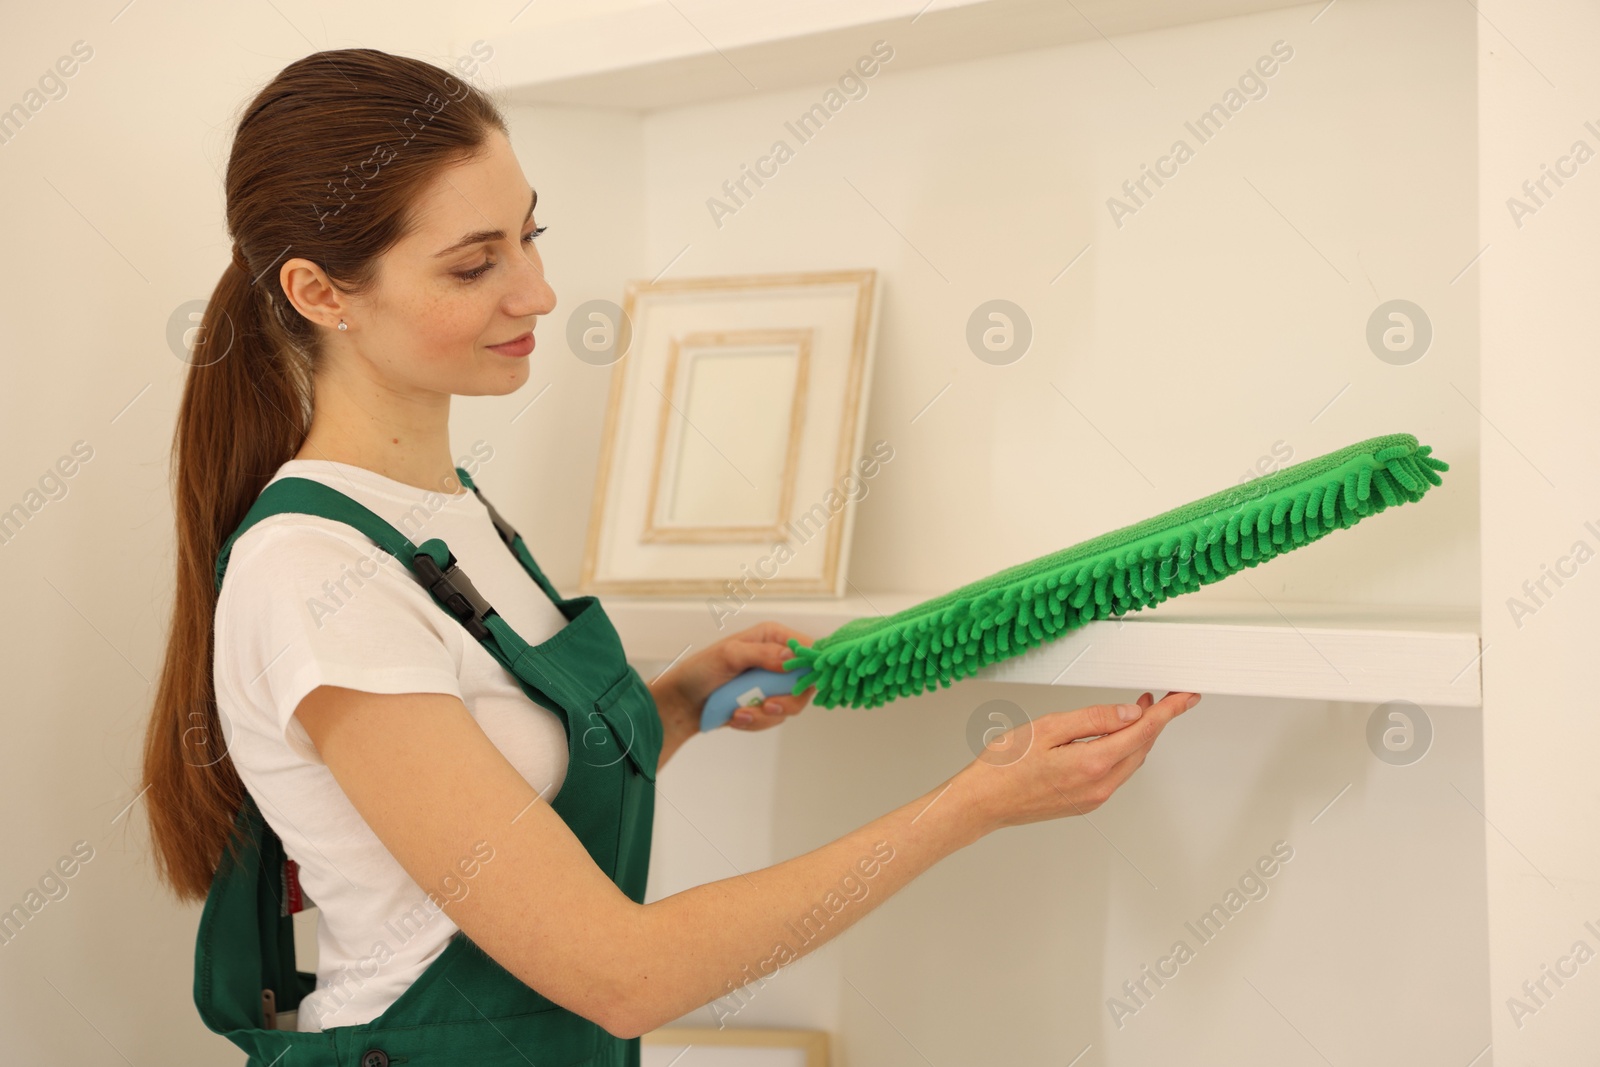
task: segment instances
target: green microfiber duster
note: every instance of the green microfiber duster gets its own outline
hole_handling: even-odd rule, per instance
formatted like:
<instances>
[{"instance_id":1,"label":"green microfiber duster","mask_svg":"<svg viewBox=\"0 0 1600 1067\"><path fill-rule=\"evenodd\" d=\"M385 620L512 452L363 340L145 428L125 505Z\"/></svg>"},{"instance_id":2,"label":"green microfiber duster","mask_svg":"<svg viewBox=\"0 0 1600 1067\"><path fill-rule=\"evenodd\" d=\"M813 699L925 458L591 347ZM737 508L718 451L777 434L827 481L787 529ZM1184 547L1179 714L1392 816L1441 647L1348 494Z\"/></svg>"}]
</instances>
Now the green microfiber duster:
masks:
<instances>
[{"instance_id":1,"label":"green microfiber duster","mask_svg":"<svg viewBox=\"0 0 1600 1067\"><path fill-rule=\"evenodd\" d=\"M800 671L790 693L797 695L814 685L817 706L871 707L950 684L1002 659L1018 655L1089 622L1140 609L1218 581L1394 506L1419 500L1449 467L1409 433L1370 438L1008 569L892 615L855 619L808 647L791 638L788 643L796 655L783 664L785 671Z\"/></svg>"}]
</instances>

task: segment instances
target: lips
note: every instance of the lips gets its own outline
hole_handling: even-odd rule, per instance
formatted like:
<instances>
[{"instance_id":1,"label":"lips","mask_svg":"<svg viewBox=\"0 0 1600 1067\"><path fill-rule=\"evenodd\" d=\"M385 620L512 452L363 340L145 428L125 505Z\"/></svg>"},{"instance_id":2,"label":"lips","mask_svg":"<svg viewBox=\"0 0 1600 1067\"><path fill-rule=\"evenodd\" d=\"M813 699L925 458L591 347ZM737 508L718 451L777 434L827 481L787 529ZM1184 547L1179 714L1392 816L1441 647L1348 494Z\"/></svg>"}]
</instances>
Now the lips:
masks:
<instances>
[{"instance_id":1,"label":"lips","mask_svg":"<svg viewBox=\"0 0 1600 1067\"><path fill-rule=\"evenodd\" d=\"M532 331L528 331L516 338L494 345L487 346L492 350L502 355L515 358L528 355L535 346L535 341Z\"/></svg>"}]
</instances>

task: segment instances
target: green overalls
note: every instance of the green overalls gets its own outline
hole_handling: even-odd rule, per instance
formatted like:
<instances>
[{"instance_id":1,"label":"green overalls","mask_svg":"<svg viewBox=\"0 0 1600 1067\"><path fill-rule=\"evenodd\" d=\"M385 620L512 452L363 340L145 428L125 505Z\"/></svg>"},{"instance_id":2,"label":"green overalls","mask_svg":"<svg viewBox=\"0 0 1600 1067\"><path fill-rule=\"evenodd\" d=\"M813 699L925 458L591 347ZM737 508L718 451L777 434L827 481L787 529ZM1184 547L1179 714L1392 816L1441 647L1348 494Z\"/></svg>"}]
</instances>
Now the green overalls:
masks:
<instances>
[{"instance_id":1,"label":"green overalls","mask_svg":"<svg viewBox=\"0 0 1600 1067\"><path fill-rule=\"evenodd\" d=\"M266 1028L265 1011L292 1011L315 987L316 975L296 969L292 914L301 907L295 866L247 790L233 830L243 858L236 864L225 850L204 906L197 934L194 999L205 1024L249 1052L247 1067L528 1066L595 1065L639 1067L640 1039L621 1039L527 987L460 932L392 1005L370 1022L307 1033ZM484 500L496 528L518 561L569 621L540 645L529 647L476 591L445 544L435 537L415 547L399 530L350 497L311 479L289 477L268 484L222 548L215 565L218 592L235 539L263 517L282 512L307 513L349 523L405 564L440 606L458 619L495 659L515 675L528 698L559 715L569 741L569 768L552 806L602 869L634 902L643 903L652 834L655 774L662 744L662 726L652 692L631 665L597 597L560 598L514 529ZM465 471L456 468L462 483L484 499Z\"/></svg>"}]
</instances>

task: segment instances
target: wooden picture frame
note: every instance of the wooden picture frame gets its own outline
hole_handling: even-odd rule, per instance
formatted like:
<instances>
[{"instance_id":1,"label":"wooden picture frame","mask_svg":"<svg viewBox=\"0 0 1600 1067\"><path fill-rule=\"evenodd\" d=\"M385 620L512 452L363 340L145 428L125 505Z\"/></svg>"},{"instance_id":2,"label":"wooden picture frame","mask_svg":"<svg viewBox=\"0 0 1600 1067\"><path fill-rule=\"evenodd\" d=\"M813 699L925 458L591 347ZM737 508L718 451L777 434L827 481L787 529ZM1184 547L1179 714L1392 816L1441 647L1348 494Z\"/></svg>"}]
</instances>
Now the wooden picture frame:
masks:
<instances>
[{"instance_id":1,"label":"wooden picture frame","mask_svg":"<svg viewBox=\"0 0 1600 1067\"><path fill-rule=\"evenodd\" d=\"M578 591L666 596L728 596L730 582L753 581L759 591L780 596L842 596L856 499L850 492L860 468L880 290L875 269L631 281L626 287L621 335L630 338L625 354L614 363Z\"/></svg>"},{"instance_id":2,"label":"wooden picture frame","mask_svg":"<svg viewBox=\"0 0 1600 1067\"><path fill-rule=\"evenodd\" d=\"M830 1033L824 1030L806 1029L684 1027L665 1027L642 1035L642 1067L806 1067L830 1067Z\"/></svg>"}]
</instances>

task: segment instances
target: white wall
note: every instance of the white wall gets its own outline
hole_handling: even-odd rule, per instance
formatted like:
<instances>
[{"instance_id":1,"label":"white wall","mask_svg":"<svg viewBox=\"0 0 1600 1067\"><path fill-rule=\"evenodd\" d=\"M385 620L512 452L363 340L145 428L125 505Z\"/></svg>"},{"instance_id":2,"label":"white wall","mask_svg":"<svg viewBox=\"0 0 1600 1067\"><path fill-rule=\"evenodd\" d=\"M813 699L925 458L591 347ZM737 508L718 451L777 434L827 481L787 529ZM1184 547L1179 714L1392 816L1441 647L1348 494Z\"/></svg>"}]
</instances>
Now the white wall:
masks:
<instances>
[{"instance_id":1,"label":"white wall","mask_svg":"<svg viewBox=\"0 0 1600 1067\"><path fill-rule=\"evenodd\" d=\"M1482 381L1484 514L1483 616L1485 837L1489 910L1490 991L1495 1061L1498 1067L1579 1062L1592 1057L1600 1004L1600 906L1600 796L1594 767L1600 728L1582 673L1600 639L1600 595L1590 561L1600 546L1600 504L1594 462L1600 454L1593 312L1600 275L1593 244L1600 227L1600 134L1600 84L1591 61L1600 21L1592 4L1556 3L1494 6L1479 32L1480 226L1484 364ZM1532 200L1521 188L1556 166L1574 174ZM1568 154L1585 141L1588 163L1576 169ZM1514 196L1537 211L1514 218L1508 200ZM1544 580L1544 591L1531 598L1522 587ZM1513 611L1512 597L1535 611ZM1545 575L1564 571L1559 584Z\"/></svg>"},{"instance_id":2,"label":"white wall","mask_svg":"<svg viewBox=\"0 0 1600 1067\"><path fill-rule=\"evenodd\" d=\"M1600 998L1587 967L1519 1030L1503 1002L1596 921L1592 718L1564 666L1592 644L1594 598L1580 579L1517 631L1502 603L1600 519L1582 461L1595 455L1580 310L1594 288L1582 265L1595 200L1580 177L1518 231L1503 201L1600 117L1584 60L1599 28L1575 3L1516 9L1431 2L1340 1L948 67L882 74L719 231L704 204L820 96L822 86L640 116L547 107L511 110L524 171L540 191L545 257L563 312L677 261L674 274L875 266L886 292L867 439L888 438L897 453L862 504L851 577L865 589L945 589L1220 488L1282 445L1299 461L1376 433L1412 431L1454 466L1430 498L1195 595L1248 599L1485 605L1487 713L1428 708L1437 735L1425 760L1402 768L1375 760L1363 737L1370 706L1211 697L1167 733L1141 772L1094 816L1005 831L940 864L856 928L763 986L729 1024L830 1027L840 1064L1049 1063L1244 1062L1473 1063L1562 1062ZM80 838L97 854L0 959L0 1057L21 1062L237 1062L233 1046L203 1029L189 1000L196 907L173 907L152 882L142 823L125 815L170 603L171 517L165 466L183 369L163 340L172 309L209 293L227 258L219 176L237 107L281 66L315 48L363 45L447 59L515 14L520 25L572 16L576 3L439 15L423 6L139 5L94 14L30 8L0 35L7 103L81 38L96 54L0 157L8 252L0 294L9 386L0 395L0 502L15 502L80 438L96 455L0 557L14 606L0 624L13 700L0 780L0 903L10 904ZM972 683L865 713L815 708L777 732L697 739L662 775L651 897L795 856L902 803L965 763L968 714L995 695L1038 713L1133 695L1119 690L1037 691ZM493 496L564 590L576 576L598 448L606 372L551 353L517 397L458 400L456 439L494 441ZM1119 1030L1105 1004L1280 839L1296 850L1269 887ZM1157 156L1279 38L1295 56L1120 230L1104 202ZM968 312L991 296L1020 303L1036 328L1029 355L1007 368L980 363L962 342ZM1365 349L1367 315L1394 296L1420 303L1436 329L1426 358L1395 368Z\"/></svg>"}]
</instances>

